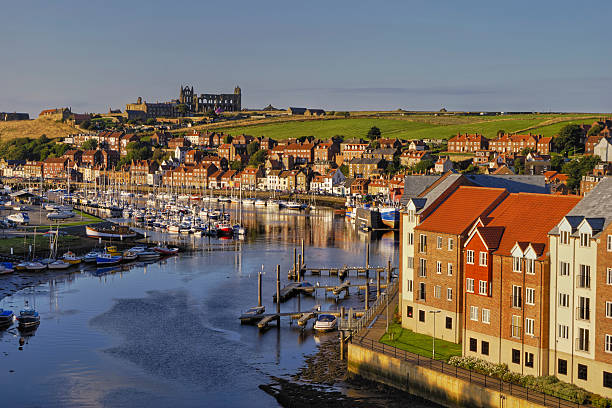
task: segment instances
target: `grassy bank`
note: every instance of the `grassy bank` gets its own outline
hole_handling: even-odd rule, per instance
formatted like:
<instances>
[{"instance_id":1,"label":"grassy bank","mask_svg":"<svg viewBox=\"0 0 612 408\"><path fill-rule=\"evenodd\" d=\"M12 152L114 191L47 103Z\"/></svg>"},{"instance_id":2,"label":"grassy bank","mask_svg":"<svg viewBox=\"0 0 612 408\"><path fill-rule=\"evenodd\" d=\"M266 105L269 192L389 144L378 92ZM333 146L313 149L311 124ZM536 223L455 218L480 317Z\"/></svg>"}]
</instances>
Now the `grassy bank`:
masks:
<instances>
[{"instance_id":1,"label":"grassy bank","mask_svg":"<svg viewBox=\"0 0 612 408\"><path fill-rule=\"evenodd\" d=\"M4 238L0 239L0 255L10 255L12 247L14 256L23 256L29 254L29 248L31 245L37 256L44 256L49 254L49 240L48 236L42 235L36 235L36 237L29 235L27 237L19 236L8 238ZM88 239L72 235L60 235L58 239L58 248L62 251L67 251L70 249L78 249L86 246L90 248L91 244Z\"/></svg>"},{"instance_id":2,"label":"grassy bank","mask_svg":"<svg viewBox=\"0 0 612 408\"><path fill-rule=\"evenodd\" d=\"M0 142L4 142L16 138L26 137L37 138L44 134L50 139L64 137L70 134L81 133L81 130L68 124L45 119L37 119L35 120L0 122Z\"/></svg>"},{"instance_id":3,"label":"grassy bank","mask_svg":"<svg viewBox=\"0 0 612 408\"><path fill-rule=\"evenodd\" d=\"M389 345L423 356L432 358L432 337L414 332L410 330L402 328L399 323L394 323L389 327L389 331L380 339L380 342ZM461 344L457 344L439 339L435 339L435 355L436 359L442 359L448 361L452 356L461 356Z\"/></svg>"}]
</instances>

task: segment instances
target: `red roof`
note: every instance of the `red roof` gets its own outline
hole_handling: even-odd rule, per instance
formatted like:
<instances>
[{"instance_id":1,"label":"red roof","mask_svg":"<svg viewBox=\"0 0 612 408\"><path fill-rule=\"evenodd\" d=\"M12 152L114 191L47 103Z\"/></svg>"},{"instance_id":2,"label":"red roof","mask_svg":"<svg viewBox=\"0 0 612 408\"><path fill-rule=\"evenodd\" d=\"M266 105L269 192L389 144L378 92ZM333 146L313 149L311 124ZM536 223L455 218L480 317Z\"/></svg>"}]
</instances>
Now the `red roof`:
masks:
<instances>
[{"instance_id":1,"label":"red roof","mask_svg":"<svg viewBox=\"0 0 612 408\"><path fill-rule=\"evenodd\" d=\"M459 235L465 233L474 223L479 218L485 215L509 193L504 189L461 186L452 194L423 221L416 229L421 230Z\"/></svg>"}]
</instances>

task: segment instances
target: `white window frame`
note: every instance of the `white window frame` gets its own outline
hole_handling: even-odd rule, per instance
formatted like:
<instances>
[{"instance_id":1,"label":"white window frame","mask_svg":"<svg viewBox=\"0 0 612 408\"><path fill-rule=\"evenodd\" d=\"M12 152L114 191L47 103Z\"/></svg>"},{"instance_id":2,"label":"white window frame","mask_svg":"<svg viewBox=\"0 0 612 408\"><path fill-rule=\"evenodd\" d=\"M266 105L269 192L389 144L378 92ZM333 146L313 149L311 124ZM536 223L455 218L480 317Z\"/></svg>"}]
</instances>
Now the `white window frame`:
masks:
<instances>
[{"instance_id":1,"label":"white window frame","mask_svg":"<svg viewBox=\"0 0 612 408\"><path fill-rule=\"evenodd\" d=\"M481 321L486 324L490 324L490 310L488 309L483 308L482 311L482 319Z\"/></svg>"},{"instance_id":2,"label":"white window frame","mask_svg":"<svg viewBox=\"0 0 612 408\"><path fill-rule=\"evenodd\" d=\"M606 353L612 353L612 335L608 334L606 334L605 337L605 347L604 349Z\"/></svg>"},{"instance_id":3,"label":"white window frame","mask_svg":"<svg viewBox=\"0 0 612 408\"><path fill-rule=\"evenodd\" d=\"M559 324L558 327L558 337L564 339L568 339L569 337L569 326L561 324Z\"/></svg>"},{"instance_id":4,"label":"white window frame","mask_svg":"<svg viewBox=\"0 0 612 408\"><path fill-rule=\"evenodd\" d=\"M606 281L608 285L612 285L612 267L608 267L606 272L607 276L607 277Z\"/></svg>"},{"instance_id":5,"label":"white window frame","mask_svg":"<svg viewBox=\"0 0 612 408\"><path fill-rule=\"evenodd\" d=\"M479 280L479 294L482 295L488 295L488 283L487 281Z\"/></svg>"},{"instance_id":6,"label":"white window frame","mask_svg":"<svg viewBox=\"0 0 612 408\"><path fill-rule=\"evenodd\" d=\"M450 288L447 288L447 299L448 301L452 301L453 300L452 291L454 289Z\"/></svg>"},{"instance_id":7,"label":"white window frame","mask_svg":"<svg viewBox=\"0 0 612 408\"><path fill-rule=\"evenodd\" d=\"M423 234L420 234L419 248L419 252L422 253L426 253L427 251L427 235Z\"/></svg>"},{"instance_id":8,"label":"white window frame","mask_svg":"<svg viewBox=\"0 0 612 408\"><path fill-rule=\"evenodd\" d=\"M473 293L474 293L474 279L472 278L466 278L466 292Z\"/></svg>"},{"instance_id":9,"label":"white window frame","mask_svg":"<svg viewBox=\"0 0 612 408\"><path fill-rule=\"evenodd\" d=\"M560 243L564 245L569 245L570 233L569 231L560 231Z\"/></svg>"},{"instance_id":10,"label":"white window frame","mask_svg":"<svg viewBox=\"0 0 612 408\"><path fill-rule=\"evenodd\" d=\"M523 273L522 272L522 258L518 257L512 257L513 261L513 272Z\"/></svg>"},{"instance_id":11,"label":"white window frame","mask_svg":"<svg viewBox=\"0 0 612 408\"><path fill-rule=\"evenodd\" d=\"M563 261L559 261L559 272L560 276L569 276L569 272L570 264L567 262Z\"/></svg>"},{"instance_id":12,"label":"white window frame","mask_svg":"<svg viewBox=\"0 0 612 408\"><path fill-rule=\"evenodd\" d=\"M443 238L440 236L438 236L437 239L437 249L442 249Z\"/></svg>"},{"instance_id":13,"label":"white window frame","mask_svg":"<svg viewBox=\"0 0 612 408\"><path fill-rule=\"evenodd\" d=\"M535 305L535 290L536 289L527 287L525 290L525 303L528 305Z\"/></svg>"},{"instance_id":14,"label":"white window frame","mask_svg":"<svg viewBox=\"0 0 612 408\"><path fill-rule=\"evenodd\" d=\"M590 247L591 234L585 233L580 233L580 247L581 247L585 248Z\"/></svg>"},{"instance_id":15,"label":"white window frame","mask_svg":"<svg viewBox=\"0 0 612 408\"><path fill-rule=\"evenodd\" d=\"M607 319L608 318L612 318L612 301L606 301L606 311L605 311Z\"/></svg>"},{"instance_id":16,"label":"white window frame","mask_svg":"<svg viewBox=\"0 0 612 408\"><path fill-rule=\"evenodd\" d=\"M514 285L512 287L512 307L517 308L522 308L523 304L522 292L522 286Z\"/></svg>"},{"instance_id":17,"label":"white window frame","mask_svg":"<svg viewBox=\"0 0 612 408\"><path fill-rule=\"evenodd\" d=\"M434 297L439 299L440 297L441 299L441 286L437 285L435 285L434 288Z\"/></svg>"},{"instance_id":18,"label":"white window frame","mask_svg":"<svg viewBox=\"0 0 612 408\"><path fill-rule=\"evenodd\" d=\"M447 266L447 275L449 276L453 276L453 265L452 263L448 263Z\"/></svg>"},{"instance_id":19,"label":"white window frame","mask_svg":"<svg viewBox=\"0 0 612 408\"><path fill-rule=\"evenodd\" d=\"M486 252L480 251L479 254L479 266L487 266L488 262L488 253Z\"/></svg>"},{"instance_id":20,"label":"white window frame","mask_svg":"<svg viewBox=\"0 0 612 408\"><path fill-rule=\"evenodd\" d=\"M451 251L454 249L454 239L452 238L448 238L448 250Z\"/></svg>"},{"instance_id":21,"label":"white window frame","mask_svg":"<svg viewBox=\"0 0 612 408\"><path fill-rule=\"evenodd\" d=\"M563 293L559 293L558 300L559 307L569 307L569 294Z\"/></svg>"},{"instance_id":22,"label":"white window frame","mask_svg":"<svg viewBox=\"0 0 612 408\"><path fill-rule=\"evenodd\" d=\"M535 275L535 260L533 259L526 258L525 261L525 273L531 275Z\"/></svg>"},{"instance_id":23,"label":"white window frame","mask_svg":"<svg viewBox=\"0 0 612 408\"><path fill-rule=\"evenodd\" d=\"M414 234L415 233L411 232L407 234L408 236L408 245L413 245L414 243Z\"/></svg>"},{"instance_id":24,"label":"white window frame","mask_svg":"<svg viewBox=\"0 0 612 408\"><path fill-rule=\"evenodd\" d=\"M441 274L442 272L442 263L441 261L437 261L436 264L436 272L437 274Z\"/></svg>"},{"instance_id":25,"label":"white window frame","mask_svg":"<svg viewBox=\"0 0 612 408\"><path fill-rule=\"evenodd\" d=\"M407 280L407 291L409 292L413 292L413 280L409 279L411 280Z\"/></svg>"},{"instance_id":26,"label":"white window frame","mask_svg":"<svg viewBox=\"0 0 612 408\"><path fill-rule=\"evenodd\" d=\"M476 306L470 306L470 320L474 321L478 321L478 307Z\"/></svg>"},{"instance_id":27,"label":"white window frame","mask_svg":"<svg viewBox=\"0 0 612 408\"><path fill-rule=\"evenodd\" d=\"M473 265L474 263L474 251L472 250L467 250L466 253L466 263L469 264Z\"/></svg>"},{"instance_id":28,"label":"white window frame","mask_svg":"<svg viewBox=\"0 0 612 408\"><path fill-rule=\"evenodd\" d=\"M529 335L534 336L534 319L530 318L525 318L525 334Z\"/></svg>"}]
</instances>

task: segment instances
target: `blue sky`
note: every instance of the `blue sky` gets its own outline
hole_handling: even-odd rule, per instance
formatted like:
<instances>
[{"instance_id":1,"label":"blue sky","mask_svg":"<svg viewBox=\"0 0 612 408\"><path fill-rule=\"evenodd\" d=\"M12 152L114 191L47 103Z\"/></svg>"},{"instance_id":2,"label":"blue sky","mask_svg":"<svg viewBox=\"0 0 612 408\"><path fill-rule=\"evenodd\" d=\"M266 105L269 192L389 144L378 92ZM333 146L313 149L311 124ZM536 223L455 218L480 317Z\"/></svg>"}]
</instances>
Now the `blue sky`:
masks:
<instances>
[{"instance_id":1,"label":"blue sky","mask_svg":"<svg viewBox=\"0 0 612 408\"><path fill-rule=\"evenodd\" d=\"M304 2L272 1L113 1L22 1L3 2L0 12L0 111L25 111L34 114L47 107L70 106L77 112L98 112L121 107L141 96L148 101L162 101L177 97L180 84L190 83L197 92L231 92L236 84L243 89L243 107L259 108L268 105L322 107L328 109L429 109L575 111L612 112L612 63L610 23L612 1L589 1L491 1L312 1Z\"/></svg>"}]
</instances>

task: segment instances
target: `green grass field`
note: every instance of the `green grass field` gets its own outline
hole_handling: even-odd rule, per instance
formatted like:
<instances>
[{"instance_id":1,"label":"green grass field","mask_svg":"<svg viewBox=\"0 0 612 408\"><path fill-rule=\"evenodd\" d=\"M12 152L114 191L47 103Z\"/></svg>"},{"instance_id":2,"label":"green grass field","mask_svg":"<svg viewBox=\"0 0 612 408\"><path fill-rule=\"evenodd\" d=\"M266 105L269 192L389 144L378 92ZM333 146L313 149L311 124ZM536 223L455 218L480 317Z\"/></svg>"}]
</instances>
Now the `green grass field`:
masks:
<instances>
[{"instance_id":1,"label":"green grass field","mask_svg":"<svg viewBox=\"0 0 612 408\"><path fill-rule=\"evenodd\" d=\"M494 137L498 130L502 129L508 132L529 132L541 134L545 136L554 136L565 125L571 123L591 123L599 116L591 114L571 114L557 115L547 114L537 115L517 115L482 117L475 116L467 117L438 117L430 115L411 116L392 118L388 117L374 118L358 118L296 121L278 122L236 127L221 127L217 129L230 134L248 134L254 136L266 136L279 140L292 137L313 136L323 139L327 139L336 135L341 135L346 138L365 137L369 129L373 126L380 127L383 137L411 139L429 138L433 139L448 138L458 133L479 133L490 138Z\"/></svg>"},{"instance_id":2,"label":"green grass field","mask_svg":"<svg viewBox=\"0 0 612 408\"><path fill-rule=\"evenodd\" d=\"M432 337L425 335L416 333L403 328L398 323L394 323L389 327L389 331L380 339L380 342L389 345L423 356L432 358ZM451 356L461 356L461 344L457 344L442 340L436 338L435 347L436 359L448 360Z\"/></svg>"}]
</instances>

